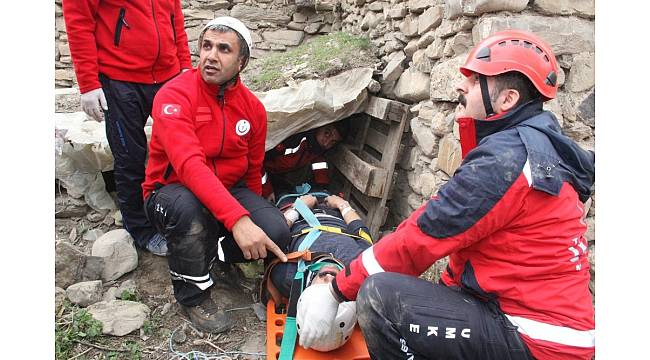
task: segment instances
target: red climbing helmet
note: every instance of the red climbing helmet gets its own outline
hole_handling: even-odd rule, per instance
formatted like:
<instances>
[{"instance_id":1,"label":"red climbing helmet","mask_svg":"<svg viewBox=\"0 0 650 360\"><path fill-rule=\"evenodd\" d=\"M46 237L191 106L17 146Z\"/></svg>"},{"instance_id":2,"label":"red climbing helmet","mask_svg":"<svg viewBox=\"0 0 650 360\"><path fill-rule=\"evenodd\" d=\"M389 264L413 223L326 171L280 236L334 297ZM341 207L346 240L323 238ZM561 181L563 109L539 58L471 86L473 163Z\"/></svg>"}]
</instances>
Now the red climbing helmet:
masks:
<instances>
[{"instance_id":1,"label":"red climbing helmet","mask_svg":"<svg viewBox=\"0 0 650 360\"><path fill-rule=\"evenodd\" d=\"M556 59L550 47L538 37L531 33L519 30L505 30L493 34L484 39L472 49L464 65L460 67L460 71L467 77L473 72L487 76L493 76L512 71L517 71L525 75L542 95L545 101L555 98L558 85L558 67Z\"/></svg>"}]
</instances>

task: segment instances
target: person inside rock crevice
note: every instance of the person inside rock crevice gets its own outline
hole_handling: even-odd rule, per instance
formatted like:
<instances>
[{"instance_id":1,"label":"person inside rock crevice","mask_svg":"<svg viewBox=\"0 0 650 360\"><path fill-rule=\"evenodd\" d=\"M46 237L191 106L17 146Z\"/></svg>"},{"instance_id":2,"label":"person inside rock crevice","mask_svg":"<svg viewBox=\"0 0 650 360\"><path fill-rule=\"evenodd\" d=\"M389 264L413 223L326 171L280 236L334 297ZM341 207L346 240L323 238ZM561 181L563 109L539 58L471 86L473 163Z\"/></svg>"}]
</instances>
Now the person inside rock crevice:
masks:
<instances>
[{"instance_id":1,"label":"person inside rock crevice","mask_svg":"<svg viewBox=\"0 0 650 360\"><path fill-rule=\"evenodd\" d=\"M266 152L263 166L264 172L262 176L263 190L263 196L273 202L279 200L283 195L296 193L296 186L300 186L305 183L310 185L310 192L317 192L328 191L331 177L331 168L325 157L325 153L333 148L346 137L350 122L344 120L290 136L273 148Z\"/></svg>"}]
</instances>

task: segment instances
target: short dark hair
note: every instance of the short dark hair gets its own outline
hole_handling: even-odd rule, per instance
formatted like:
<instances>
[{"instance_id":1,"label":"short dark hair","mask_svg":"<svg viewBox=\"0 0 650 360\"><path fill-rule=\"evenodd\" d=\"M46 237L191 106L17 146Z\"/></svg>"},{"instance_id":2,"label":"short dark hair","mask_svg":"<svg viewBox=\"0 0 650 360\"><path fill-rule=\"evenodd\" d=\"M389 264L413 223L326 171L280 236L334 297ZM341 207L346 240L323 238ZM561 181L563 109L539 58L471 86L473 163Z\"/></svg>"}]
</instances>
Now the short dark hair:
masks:
<instances>
[{"instance_id":1,"label":"short dark hair","mask_svg":"<svg viewBox=\"0 0 650 360\"><path fill-rule=\"evenodd\" d=\"M349 130L349 121L345 120L341 120L332 124L335 128L343 140L344 139L345 139Z\"/></svg>"},{"instance_id":2,"label":"short dark hair","mask_svg":"<svg viewBox=\"0 0 650 360\"><path fill-rule=\"evenodd\" d=\"M240 48L239 53L239 57L241 57L248 61L250 54L247 42L244 39L241 34L233 29L227 26L223 25L217 25L213 26L209 26L205 28L200 35L199 40L199 47L201 47L204 34L209 30L213 30L220 33L224 33L231 32L235 33L238 39L239 46Z\"/></svg>"},{"instance_id":3,"label":"short dark hair","mask_svg":"<svg viewBox=\"0 0 650 360\"><path fill-rule=\"evenodd\" d=\"M541 98L541 95L530 80L522 73L516 71L506 72L506 73L494 76L495 80L495 87L490 100L495 103L497 96L502 90L509 89L513 89L518 91L520 96L519 100L515 106L522 104L534 99Z\"/></svg>"}]
</instances>

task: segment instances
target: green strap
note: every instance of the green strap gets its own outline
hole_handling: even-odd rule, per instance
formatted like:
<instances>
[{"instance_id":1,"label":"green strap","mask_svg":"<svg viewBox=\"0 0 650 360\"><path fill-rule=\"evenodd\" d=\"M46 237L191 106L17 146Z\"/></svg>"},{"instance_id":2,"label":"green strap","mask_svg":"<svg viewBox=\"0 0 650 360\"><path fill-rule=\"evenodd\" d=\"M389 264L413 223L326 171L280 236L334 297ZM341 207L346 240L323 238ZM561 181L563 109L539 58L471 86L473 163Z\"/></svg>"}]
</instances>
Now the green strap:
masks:
<instances>
[{"instance_id":1,"label":"green strap","mask_svg":"<svg viewBox=\"0 0 650 360\"><path fill-rule=\"evenodd\" d=\"M304 284L304 272L297 272L292 283L287 310L287 315L285 319L285 323L281 345L278 360L292 360L295 349L295 345L297 336L296 318L297 310L297 305L298 299L302 291Z\"/></svg>"},{"instance_id":2,"label":"green strap","mask_svg":"<svg viewBox=\"0 0 650 360\"><path fill-rule=\"evenodd\" d=\"M294 197L298 198L300 196L309 194L318 197L326 197L331 195L325 192L310 192L312 186L307 183L303 183L303 184L295 187L295 193L290 194L286 194L281 197L277 200L275 206L279 206L284 199Z\"/></svg>"},{"instance_id":3,"label":"green strap","mask_svg":"<svg viewBox=\"0 0 650 360\"><path fill-rule=\"evenodd\" d=\"M283 334L280 350L279 360L292 360L295 349L295 344L297 336L296 322L297 304L298 299L304 288L304 272L309 269L305 264L304 260L300 259L298 263L298 267L292 283ZM307 222L311 226L320 226L319 221L302 200L297 199L294 206ZM320 230L310 231L298 247L298 251L303 251L309 248L320 234Z\"/></svg>"}]
</instances>

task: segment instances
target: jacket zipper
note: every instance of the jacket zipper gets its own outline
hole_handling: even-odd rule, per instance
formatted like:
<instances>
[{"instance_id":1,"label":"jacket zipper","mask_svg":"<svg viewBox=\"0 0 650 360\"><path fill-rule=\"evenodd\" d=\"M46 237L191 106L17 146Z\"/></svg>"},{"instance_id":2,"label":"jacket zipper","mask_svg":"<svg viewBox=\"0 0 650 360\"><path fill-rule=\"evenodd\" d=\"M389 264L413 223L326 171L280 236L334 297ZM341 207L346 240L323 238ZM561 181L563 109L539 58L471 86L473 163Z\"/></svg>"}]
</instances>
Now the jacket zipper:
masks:
<instances>
[{"instance_id":1,"label":"jacket zipper","mask_svg":"<svg viewBox=\"0 0 650 360\"><path fill-rule=\"evenodd\" d=\"M157 63L160 53L160 46L161 48L160 39L160 35L156 19L154 5L154 0L151 0L152 12L153 17L153 21L157 36L158 47L157 48L157 54L151 68L151 73L154 83L158 83L155 77L154 70L155 64Z\"/></svg>"},{"instance_id":2,"label":"jacket zipper","mask_svg":"<svg viewBox=\"0 0 650 360\"><path fill-rule=\"evenodd\" d=\"M175 26L174 18L174 14L171 14L171 24L173 32L173 38L175 44L176 42L177 36Z\"/></svg>"},{"instance_id":3,"label":"jacket zipper","mask_svg":"<svg viewBox=\"0 0 650 360\"><path fill-rule=\"evenodd\" d=\"M127 28L131 28L130 27L124 18L125 16L125 8L120 8L118 19L116 25L114 37L114 44L115 46L119 46L121 35L122 27L123 25L127 27Z\"/></svg>"},{"instance_id":4,"label":"jacket zipper","mask_svg":"<svg viewBox=\"0 0 650 360\"><path fill-rule=\"evenodd\" d=\"M225 95L224 97L225 88L222 86L220 86L219 92L217 96L217 101L220 107L221 112L223 121L222 122L223 125L222 130L222 135L220 151L219 152L219 156L221 156L223 150L225 138L226 124L225 106Z\"/></svg>"}]
</instances>

